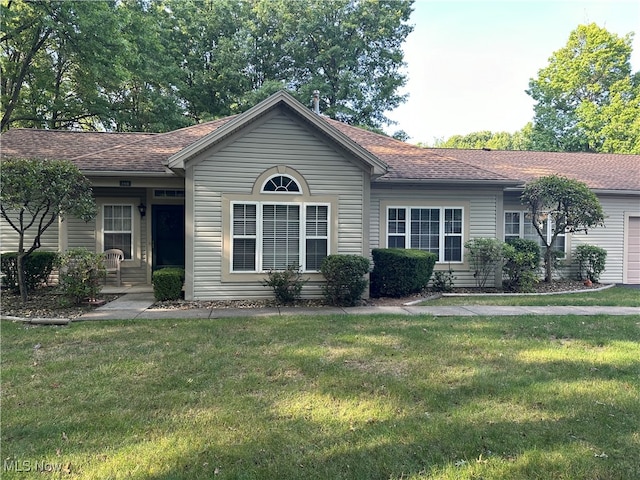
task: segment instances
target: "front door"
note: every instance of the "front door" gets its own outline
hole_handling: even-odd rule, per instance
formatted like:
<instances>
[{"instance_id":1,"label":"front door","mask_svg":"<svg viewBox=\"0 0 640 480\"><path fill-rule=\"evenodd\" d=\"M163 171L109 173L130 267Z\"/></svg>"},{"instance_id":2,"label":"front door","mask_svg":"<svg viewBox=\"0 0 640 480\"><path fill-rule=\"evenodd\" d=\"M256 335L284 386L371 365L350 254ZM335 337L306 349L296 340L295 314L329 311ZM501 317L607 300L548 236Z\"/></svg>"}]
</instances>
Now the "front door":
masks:
<instances>
[{"instance_id":1,"label":"front door","mask_svg":"<svg viewBox=\"0 0 640 480\"><path fill-rule=\"evenodd\" d=\"M185 217L183 205L152 205L152 212L153 263L152 267L154 270L165 267L180 267L184 268L185 262Z\"/></svg>"}]
</instances>

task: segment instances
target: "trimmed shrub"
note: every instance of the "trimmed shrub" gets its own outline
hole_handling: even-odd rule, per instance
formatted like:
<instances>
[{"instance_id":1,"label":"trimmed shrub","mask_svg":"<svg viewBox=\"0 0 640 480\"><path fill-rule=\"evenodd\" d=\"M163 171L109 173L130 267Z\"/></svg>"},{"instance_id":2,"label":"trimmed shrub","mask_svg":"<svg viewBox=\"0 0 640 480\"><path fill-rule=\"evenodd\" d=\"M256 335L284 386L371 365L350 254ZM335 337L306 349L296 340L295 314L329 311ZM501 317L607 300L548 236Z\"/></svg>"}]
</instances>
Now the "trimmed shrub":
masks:
<instances>
[{"instance_id":1,"label":"trimmed shrub","mask_svg":"<svg viewBox=\"0 0 640 480\"><path fill-rule=\"evenodd\" d=\"M487 280L495 271L502 258L502 242L493 238L475 238L465 243L465 247L468 251L468 258L471 266L474 271L474 276L477 287L481 288L485 287Z\"/></svg>"},{"instance_id":2,"label":"trimmed shrub","mask_svg":"<svg viewBox=\"0 0 640 480\"><path fill-rule=\"evenodd\" d=\"M181 298L183 284L185 277L185 273L184 269L175 267L168 267L157 270L153 274L152 281L154 293L154 297L159 301L177 300Z\"/></svg>"},{"instance_id":3,"label":"trimmed shrub","mask_svg":"<svg viewBox=\"0 0 640 480\"><path fill-rule=\"evenodd\" d=\"M321 271L327 281L323 288L323 292L326 300L329 304L339 306L352 306L357 305L361 298L367 287L367 281L363 276L369 272L370 265L369 261L366 257L355 255L329 255L323 261L321 265Z\"/></svg>"},{"instance_id":4,"label":"trimmed shrub","mask_svg":"<svg viewBox=\"0 0 640 480\"><path fill-rule=\"evenodd\" d=\"M426 288L432 274L437 258L435 254L421 250L392 248L382 249L372 249L372 255L374 263L374 268L371 275L371 296L376 297L384 296L393 297L400 297L419 292Z\"/></svg>"},{"instance_id":5,"label":"trimmed shrub","mask_svg":"<svg viewBox=\"0 0 640 480\"><path fill-rule=\"evenodd\" d=\"M41 286L46 283L58 260L58 253L47 251L34 251L29 256L24 259L25 276L26 280L27 290L31 291ZM4 282L7 287L15 291L19 291L17 268L17 252L10 252L1 254L0 268L4 276Z\"/></svg>"},{"instance_id":6,"label":"trimmed shrub","mask_svg":"<svg viewBox=\"0 0 640 480\"><path fill-rule=\"evenodd\" d=\"M456 278L451 270L446 271L436 271L433 273L432 286L432 290L436 292L450 292L453 290L455 278Z\"/></svg>"},{"instance_id":7,"label":"trimmed shrub","mask_svg":"<svg viewBox=\"0 0 640 480\"><path fill-rule=\"evenodd\" d=\"M302 288L309 279L302 279L300 266L291 265L285 270L268 270L268 279L263 281L263 285L273 289L276 300L279 304L293 304L300 300Z\"/></svg>"},{"instance_id":8,"label":"trimmed shrub","mask_svg":"<svg viewBox=\"0 0 640 480\"><path fill-rule=\"evenodd\" d=\"M102 282L106 276L106 272L103 254L93 253L84 248L78 248L69 250L60 256L60 264L59 287L66 298L70 300L77 305L86 299L95 299L100 293L102 289Z\"/></svg>"},{"instance_id":9,"label":"trimmed shrub","mask_svg":"<svg viewBox=\"0 0 640 480\"><path fill-rule=\"evenodd\" d=\"M600 275L604 271L606 264L607 251L595 245L581 244L576 249L576 255L579 265L579 274L581 279L588 279L595 283L598 282Z\"/></svg>"},{"instance_id":10,"label":"trimmed shrub","mask_svg":"<svg viewBox=\"0 0 640 480\"><path fill-rule=\"evenodd\" d=\"M538 271L541 257L540 252L540 248L537 242L530 240L518 238L510 240L503 245L503 273L506 278L502 281L504 290L514 292L530 292L535 284L538 280Z\"/></svg>"}]
</instances>

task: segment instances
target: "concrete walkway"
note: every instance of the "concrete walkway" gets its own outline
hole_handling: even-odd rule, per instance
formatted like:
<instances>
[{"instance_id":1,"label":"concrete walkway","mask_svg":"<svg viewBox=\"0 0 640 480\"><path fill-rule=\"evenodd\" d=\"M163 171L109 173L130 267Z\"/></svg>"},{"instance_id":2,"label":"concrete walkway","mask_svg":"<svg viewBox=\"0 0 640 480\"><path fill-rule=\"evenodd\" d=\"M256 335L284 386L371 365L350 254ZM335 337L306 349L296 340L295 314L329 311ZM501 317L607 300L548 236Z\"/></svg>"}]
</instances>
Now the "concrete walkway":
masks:
<instances>
[{"instance_id":1,"label":"concrete walkway","mask_svg":"<svg viewBox=\"0 0 640 480\"><path fill-rule=\"evenodd\" d=\"M394 306L333 307L275 307L253 308L225 308L175 309L149 309L155 302L152 292L140 291L132 291L111 302L77 318L73 321L119 319L201 318L206 319L255 316L360 314L364 315L381 314L449 316L494 316L539 315L636 315L640 318L640 307L576 306L488 306L484 305L454 306L416 306L412 305Z\"/></svg>"}]
</instances>

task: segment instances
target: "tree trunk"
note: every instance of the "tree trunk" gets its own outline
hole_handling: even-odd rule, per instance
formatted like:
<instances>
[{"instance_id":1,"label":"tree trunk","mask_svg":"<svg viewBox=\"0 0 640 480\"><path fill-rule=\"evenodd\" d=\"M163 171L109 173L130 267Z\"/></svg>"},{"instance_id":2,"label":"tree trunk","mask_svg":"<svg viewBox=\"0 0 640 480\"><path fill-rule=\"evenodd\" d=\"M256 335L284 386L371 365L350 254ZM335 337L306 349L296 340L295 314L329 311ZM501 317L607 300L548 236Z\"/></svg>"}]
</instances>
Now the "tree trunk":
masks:
<instances>
[{"instance_id":1,"label":"tree trunk","mask_svg":"<svg viewBox=\"0 0 640 480\"><path fill-rule=\"evenodd\" d=\"M545 254L545 282L550 283L552 280L553 253L553 252L550 246L546 249Z\"/></svg>"},{"instance_id":2,"label":"tree trunk","mask_svg":"<svg viewBox=\"0 0 640 480\"><path fill-rule=\"evenodd\" d=\"M19 291L20 293L22 303L26 303L28 297L26 277L24 270L24 261L25 255L23 252L19 252L17 256L16 262Z\"/></svg>"}]
</instances>

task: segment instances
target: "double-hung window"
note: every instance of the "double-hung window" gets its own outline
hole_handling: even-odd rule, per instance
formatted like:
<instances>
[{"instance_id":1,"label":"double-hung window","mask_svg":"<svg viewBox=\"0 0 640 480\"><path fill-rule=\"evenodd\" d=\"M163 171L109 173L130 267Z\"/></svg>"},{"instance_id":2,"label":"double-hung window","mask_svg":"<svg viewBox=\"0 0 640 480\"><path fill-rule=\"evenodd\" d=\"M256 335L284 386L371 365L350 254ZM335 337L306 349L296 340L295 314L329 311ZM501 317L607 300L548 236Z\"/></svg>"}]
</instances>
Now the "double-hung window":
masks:
<instances>
[{"instance_id":1,"label":"double-hung window","mask_svg":"<svg viewBox=\"0 0 640 480\"><path fill-rule=\"evenodd\" d=\"M543 242L532 223L530 213L525 211L507 211L505 214L505 222L504 227L505 237L505 241L516 238L521 238L535 241L540 247L544 246ZM551 240L554 223L552 217L548 217L543 221L541 230L548 244ZM566 237L564 233L560 233L557 237L553 249L554 250L565 254Z\"/></svg>"},{"instance_id":2,"label":"double-hung window","mask_svg":"<svg viewBox=\"0 0 640 480\"><path fill-rule=\"evenodd\" d=\"M119 204L107 204L103 206L103 247L105 251L111 249L119 249L123 251L126 260L132 259L133 255L133 205Z\"/></svg>"},{"instance_id":3,"label":"double-hung window","mask_svg":"<svg viewBox=\"0 0 640 480\"><path fill-rule=\"evenodd\" d=\"M328 255L329 225L329 209L328 205L306 205L305 228L305 250L306 270L313 271L319 271L323 260Z\"/></svg>"},{"instance_id":4,"label":"double-hung window","mask_svg":"<svg viewBox=\"0 0 640 480\"><path fill-rule=\"evenodd\" d=\"M387 248L408 248L425 250L437 254L439 262L462 262L463 248L463 208L459 207L388 207L387 212Z\"/></svg>"},{"instance_id":5,"label":"double-hung window","mask_svg":"<svg viewBox=\"0 0 640 480\"><path fill-rule=\"evenodd\" d=\"M269 270L283 270L290 266L301 266L303 271L319 271L321 262L329 253L329 223L330 211L329 204L272 202L232 202L232 272L261 272Z\"/></svg>"},{"instance_id":6,"label":"double-hung window","mask_svg":"<svg viewBox=\"0 0 640 480\"><path fill-rule=\"evenodd\" d=\"M238 271L256 271L256 255L255 257L257 238L257 212L258 204L233 204L233 244L232 269Z\"/></svg>"}]
</instances>

